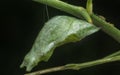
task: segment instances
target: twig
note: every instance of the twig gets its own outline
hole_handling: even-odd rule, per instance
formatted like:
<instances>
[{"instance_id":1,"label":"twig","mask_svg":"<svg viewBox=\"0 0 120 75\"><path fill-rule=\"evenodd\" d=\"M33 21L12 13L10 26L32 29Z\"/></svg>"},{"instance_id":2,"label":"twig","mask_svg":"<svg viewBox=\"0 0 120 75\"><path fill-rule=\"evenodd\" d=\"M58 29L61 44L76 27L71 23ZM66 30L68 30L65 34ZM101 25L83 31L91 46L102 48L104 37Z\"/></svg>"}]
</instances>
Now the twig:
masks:
<instances>
[{"instance_id":1,"label":"twig","mask_svg":"<svg viewBox=\"0 0 120 75\"><path fill-rule=\"evenodd\" d=\"M93 7L92 0L87 0L86 8L87 12L91 15L93 12Z\"/></svg>"},{"instance_id":2,"label":"twig","mask_svg":"<svg viewBox=\"0 0 120 75\"><path fill-rule=\"evenodd\" d=\"M65 70L71 69L72 70L79 70L84 68L91 67L93 66L102 64L111 62L118 61L120 60L120 56L114 56L116 57L106 58L100 59L95 61L85 62L87 63L73 64L69 64L62 66L51 68L47 69L34 72L26 74L24 75L40 75L52 72L60 71Z\"/></svg>"},{"instance_id":3,"label":"twig","mask_svg":"<svg viewBox=\"0 0 120 75\"><path fill-rule=\"evenodd\" d=\"M58 66L60 67L55 67L43 70L34 72L32 73L24 74L27 75L39 75L52 72L60 71L65 70L65 66Z\"/></svg>"},{"instance_id":4,"label":"twig","mask_svg":"<svg viewBox=\"0 0 120 75\"><path fill-rule=\"evenodd\" d=\"M107 22L101 18L97 16L94 14L91 15L91 16L93 20L95 26L96 25L100 27L101 27L102 30L106 33L112 37L118 42L120 43L120 30L115 27L114 26L114 25Z\"/></svg>"},{"instance_id":5,"label":"twig","mask_svg":"<svg viewBox=\"0 0 120 75\"><path fill-rule=\"evenodd\" d=\"M113 57L118 56L120 55L120 50L107 56L104 58L109 58Z\"/></svg>"},{"instance_id":6,"label":"twig","mask_svg":"<svg viewBox=\"0 0 120 75\"><path fill-rule=\"evenodd\" d=\"M62 1L58 0L32 0L46 5L47 5L55 8L68 13L73 15L79 18L83 18L87 20L88 22L92 23L92 20L90 16L87 12L87 10L82 7L78 6L80 7L72 5L71 5Z\"/></svg>"}]
</instances>

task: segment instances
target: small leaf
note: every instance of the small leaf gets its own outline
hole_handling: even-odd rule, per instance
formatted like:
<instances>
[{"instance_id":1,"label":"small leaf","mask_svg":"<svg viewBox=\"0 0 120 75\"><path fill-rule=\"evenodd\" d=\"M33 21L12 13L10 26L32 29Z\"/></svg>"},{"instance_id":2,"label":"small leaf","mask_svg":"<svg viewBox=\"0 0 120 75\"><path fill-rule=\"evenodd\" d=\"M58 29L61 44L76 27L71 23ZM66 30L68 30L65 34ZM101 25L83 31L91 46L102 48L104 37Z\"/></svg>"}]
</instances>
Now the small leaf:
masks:
<instances>
[{"instance_id":1,"label":"small leaf","mask_svg":"<svg viewBox=\"0 0 120 75\"><path fill-rule=\"evenodd\" d=\"M27 67L27 71L29 71L38 64L38 62L44 61L48 61L48 60L51 56L53 52L53 50L57 47L66 43L79 41L80 40L87 36L96 32L100 29L99 28L91 24L86 22L87 21L80 20L72 17L64 16L57 16L53 18L46 23L45 24L45 25L42 29L37 37L37 39L35 41L31 50L25 57L23 62L21 66L22 67L26 66Z\"/></svg>"}]
</instances>

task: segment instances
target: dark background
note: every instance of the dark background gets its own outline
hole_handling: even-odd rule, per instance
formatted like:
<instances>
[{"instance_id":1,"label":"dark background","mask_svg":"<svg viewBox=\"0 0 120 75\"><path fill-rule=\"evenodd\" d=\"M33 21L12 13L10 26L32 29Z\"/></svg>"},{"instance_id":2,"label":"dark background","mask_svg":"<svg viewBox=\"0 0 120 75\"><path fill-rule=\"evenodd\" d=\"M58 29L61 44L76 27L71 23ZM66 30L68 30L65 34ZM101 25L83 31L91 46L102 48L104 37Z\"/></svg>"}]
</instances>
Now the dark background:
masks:
<instances>
[{"instance_id":1,"label":"dark background","mask_svg":"<svg viewBox=\"0 0 120 75\"><path fill-rule=\"evenodd\" d=\"M46 14L45 7L46 6L29 0L15 0L17 1L11 0L2 0L4 1L0 1L0 58L0 75L23 75L25 72L26 74L25 69L20 69L19 67L23 59L26 54L30 49L37 35L44 23L48 20ZM120 45L113 39L102 31L100 31L84 39L80 42L67 44L63 46L56 48L55 52L51 58L48 62L43 62L33 69L32 71L34 71L55 66L63 65L69 63L78 63L97 59L101 58L107 55L120 49ZM116 27L120 29L120 1L118 0L94 0L94 12L107 18L107 21L114 23ZM85 69L78 71L71 71L73 70L50 73L45 75L109 75L120 75L120 62L112 62L114 63L105 64ZM49 7L48 6L49 16L50 18L57 15L70 15L53 8ZM65 1L72 4L85 6L85 4L86 0L63 0Z\"/></svg>"}]
</instances>

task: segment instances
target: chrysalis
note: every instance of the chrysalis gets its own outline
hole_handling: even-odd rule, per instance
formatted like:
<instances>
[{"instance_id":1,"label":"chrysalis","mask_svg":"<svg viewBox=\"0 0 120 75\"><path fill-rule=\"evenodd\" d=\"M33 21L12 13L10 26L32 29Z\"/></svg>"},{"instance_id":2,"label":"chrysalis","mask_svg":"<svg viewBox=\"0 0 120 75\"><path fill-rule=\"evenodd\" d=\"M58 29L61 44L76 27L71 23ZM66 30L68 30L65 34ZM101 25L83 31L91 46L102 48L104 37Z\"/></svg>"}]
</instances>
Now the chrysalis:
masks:
<instances>
[{"instance_id":1,"label":"chrysalis","mask_svg":"<svg viewBox=\"0 0 120 75\"><path fill-rule=\"evenodd\" d=\"M66 16L57 16L51 19L46 23L45 24L44 26L38 35L36 39L30 52L26 55L22 64L21 63L21 67L27 66L26 67L28 68L25 70L29 71L38 64L38 62L44 61L48 61L48 60L52 54L54 49L57 47L66 43L79 41L85 37L98 31L99 29L99 28L91 24L86 22L87 21L80 20L72 17Z\"/></svg>"}]
</instances>

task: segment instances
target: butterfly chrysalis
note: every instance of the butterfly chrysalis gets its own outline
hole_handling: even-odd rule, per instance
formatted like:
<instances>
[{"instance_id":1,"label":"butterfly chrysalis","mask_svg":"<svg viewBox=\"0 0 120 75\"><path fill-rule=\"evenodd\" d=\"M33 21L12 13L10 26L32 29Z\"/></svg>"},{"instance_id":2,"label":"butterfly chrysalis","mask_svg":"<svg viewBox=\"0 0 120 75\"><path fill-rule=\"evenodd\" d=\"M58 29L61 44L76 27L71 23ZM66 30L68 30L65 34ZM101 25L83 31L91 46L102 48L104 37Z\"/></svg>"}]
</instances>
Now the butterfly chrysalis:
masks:
<instances>
[{"instance_id":1,"label":"butterfly chrysalis","mask_svg":"<svg viewBox=\"0 0 120 75\"><path fill-rule=\"evenodd\" d=\"M94 26L94 25L87 22L73 17L65 16L57 16L55 17L54 17L47 22L45 24L41 31L39 33L34 43L30 52L26 55L22 64L21 63L21 67L27 66L25 67L27 67L27 71L29 71L38 64L38 62L44 61L48 61L48 60L51 56L55 48L66 43L79 41L85 37L98 31L99 29L98 27Z\"/></svg>"}]
</instances>

